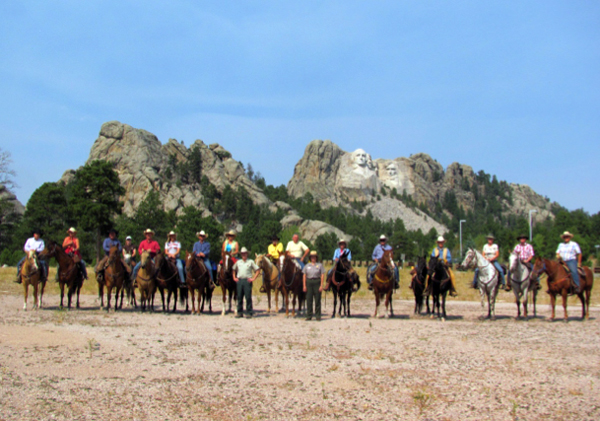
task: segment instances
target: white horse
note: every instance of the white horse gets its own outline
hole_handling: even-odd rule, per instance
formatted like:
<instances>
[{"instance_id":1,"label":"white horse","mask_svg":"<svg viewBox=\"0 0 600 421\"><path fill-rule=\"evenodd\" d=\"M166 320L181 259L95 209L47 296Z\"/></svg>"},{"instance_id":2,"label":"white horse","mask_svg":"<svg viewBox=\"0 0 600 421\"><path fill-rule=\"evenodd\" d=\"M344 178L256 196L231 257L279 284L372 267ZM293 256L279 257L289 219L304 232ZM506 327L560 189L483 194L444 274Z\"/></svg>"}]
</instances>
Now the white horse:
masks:
<instances>
[{"instance_id":1,"label":"white horse","mask_svg":"<svg viewBox=\"0 0 600 421\"><path fill-rule=\"evenodd\" d=\"M470 247L461 265L462 268L468 268L475 265L479 271L478 282L478 287L480 291L482 309L484 309L484 299L487 295L488 303L488 312L487 317L495 321L495 302L499 287L499 278L498 273L492 262L488 261L482 254ZM483 319L486 318L484 314L479 318Z\"/></svg>"},{"instance_id":2,"label":"white horse","mask_svg":"<svg viewBox=\"0 0 600 421\"><path fill-rule=\"evenodd\" d=\"M510 271L509 281L511 284L515 297L518 312L517 319L521 318L521 300L523 300L523 315L526 320L528 317L528 311L527 307L528 303L528 294L531 284L530 276L532 271L525 264L521 262L517 253L513 251L509 257ZM535 311L535 298L534 301L534 313Z\"/></svg>"}]
</instances>

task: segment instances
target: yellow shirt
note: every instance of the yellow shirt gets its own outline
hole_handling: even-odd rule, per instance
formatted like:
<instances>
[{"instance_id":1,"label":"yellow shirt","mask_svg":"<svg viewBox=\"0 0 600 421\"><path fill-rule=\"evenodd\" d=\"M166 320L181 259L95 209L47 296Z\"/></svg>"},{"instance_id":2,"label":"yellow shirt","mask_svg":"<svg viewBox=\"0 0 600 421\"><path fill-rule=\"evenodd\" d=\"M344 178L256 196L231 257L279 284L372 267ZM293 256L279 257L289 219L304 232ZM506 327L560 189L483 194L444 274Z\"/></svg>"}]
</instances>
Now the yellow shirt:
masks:
<instances>
[{"instance_id":1,"label":"yellow shirt","mask_svg":"<svg viewBox=\"0 0 600 421\"><path fill-rule=\"evenodd\" d=\"M282 255L283 251L283 246L281 242L280 242L275 246L271 243L268 247L268 254L274 259L278 259L281 253Z\"/></svg>"},{"instance_id":2,"label":"yellow shirt","mask_svg":"<svg viewBox=\"0 0 600 421\"><path fill-rule=\"evenodd\" d=\"M298 243L294 243L293 241L289 241L286 248L286 251L290 253L293 257L298 258L302 258L304 252L309 249L308 248L302 241L298 241Z\"/></svg>"}]
</instances>

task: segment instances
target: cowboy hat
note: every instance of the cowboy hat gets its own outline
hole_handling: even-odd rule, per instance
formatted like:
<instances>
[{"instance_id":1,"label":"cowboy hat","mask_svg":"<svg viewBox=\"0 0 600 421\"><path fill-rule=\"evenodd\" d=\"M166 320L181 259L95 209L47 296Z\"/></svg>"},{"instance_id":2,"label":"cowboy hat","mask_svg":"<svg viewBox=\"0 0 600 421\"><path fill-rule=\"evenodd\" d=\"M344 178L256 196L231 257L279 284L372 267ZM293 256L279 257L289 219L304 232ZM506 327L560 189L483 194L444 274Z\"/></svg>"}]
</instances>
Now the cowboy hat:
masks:
<instances>
[{"instance_id":1,"label":"cowboy hat","mask_svg":"<svg viewBox=\"0 0 600 421\"><path fill-rule=\"evenodd\" d=\"M242 247L240 253L241 254L248 253L248 251L246 247Z\"/></svg>"},{"instance_id":2,"label":"cowboy hat","mask_svg":"<svg viewBox=\"0 0 600 421\"><path fill-rule=\"evenodd\" d=\"M174 236L178 236L177 235L174 231L170 231L168 234L168 237Z\"/></svg>"},{"instance_id":3,"label":"cowboy hat","mask_svg":"<svg viewBox=\"0 0 600 421\"><path fill-rule=\"evenodd\" d=\"M207 237L207 235L204 230L202 230L198 232L196 234L197 238L198 237L202 236Z\"/></svg>"},{"instance_id":4,"label":"cowboy hat","mask_svg":"<svg viewBox=\"0 0 600 421\"><path fill-rule=\"evenodd\" d=\"M382 234L379 238L379 240L387 240L387 236L386 238L385 234Z\"/></svg>"},{"instance_id":5,"label":"cowboy hat","mask_svg":"<svg viewBox=\"0 0 600 421\"><path fill-rule=\"evenodd\" d=\"M68 229L67 232L67 233L71 232L75 234L77 233L77 230L73 227L72 227Z\"/></svg>"},{"instance_id":6,"label":"cowboy hat","mask_svg":"<svg viewBox=\"0 0 600 421\"><path fill-rule=\"evenodd\" d=\"M344 239L340 239L338 242L338 245L344 243L342 244L347 244L345 240Z\"/></svg>"},{"instance_id":7,"label":"cowboy hat","mask_svg":"<svg viewBox=\"0 0 600 421\"><path fill-rule=\"evenodd\" d=\"M441 243L439 242L444 242L446 241L443 236L440 236L438 237L436 242Z\"/></svg>"},{"instance_id":8,"label":"cowboy hat","mask_svg":"<svg viewBox=\"0 0 600 421\"><path fill-rule=\"evenodd\" d=\"M522 234L518 236L517 235L517 240L519 240L523 238L527 240L528 238L528 236L523 234Z\"/></svg>"},{"instance_id":9,"label":"cowboy hat","mask_svg":"<svg viewBox=\"0 0 600 421\"><path fill-rule=\"evenodd\" d=\"M495 238L493 234L488 234L486 237L486 239L491 239L495 240Z\"/></svg>"},{"instance_id":10,"label":"cowboy hat","mask_svg":"<svg viewBox=\"0 0 600 421\"><path fill-rule=\"evenodd\" d=\"M153 234L155 234L153 230L149 228L144 231L144 235L149 234L155 235Z\"/></svg>"},{"instance_id":11,"label":"cowboy hat","mask_svg":"<svg viewBox=\"0 0 600 421\"><path fill-rule=\"evenodd\" d=\"M315 250L311 251L309 254L309 257L316 256L314 257L318 257L318 255L317 251L313 251Z\"/></svg>"},{"instance_id":12,"label":"cowboy hat","mask_svg":"<svg viewBox=\"0 0 600 421\"><path fill-rule=\"evenodd\" d=\"M574 235L568 231L565 231L560 237L564 239L564 238L569 237L571 238L575 236Z\"/></svg>"},{"instance_id":13,"label":"cowboy hat","mask_svg":"<svg viewBox=\"0 0 600 421\"><path fill-rule=\"evenodd\" d=\"M131 236L127 236L126 239L127 240L132 240L132 237Z\"/></svg>"},{"instance_id":14,"label":"cowboy hat","mask_svg":"<svg viewBox=\"0 0 600 421\"><path fill-rule=\"evenodd\" d=\"M236 236L236 232L233 230L228 231L225 235L228 236L234 236L234 237Z\"/></svg>"}]
</instances>

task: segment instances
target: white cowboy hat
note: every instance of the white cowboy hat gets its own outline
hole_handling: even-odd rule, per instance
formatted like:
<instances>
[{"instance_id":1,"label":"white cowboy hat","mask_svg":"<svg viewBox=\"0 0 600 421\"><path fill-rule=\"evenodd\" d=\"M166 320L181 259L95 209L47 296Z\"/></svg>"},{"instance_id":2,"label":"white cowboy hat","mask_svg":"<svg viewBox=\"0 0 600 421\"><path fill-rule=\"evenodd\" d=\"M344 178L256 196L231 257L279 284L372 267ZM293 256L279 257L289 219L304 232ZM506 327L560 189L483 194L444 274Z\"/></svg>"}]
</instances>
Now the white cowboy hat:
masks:
<instances>
[{"instance_id":1,"label":"white cowboy hat","mask_svg":"<svg viewBox=\"0 0 600 421\"><path fill-rule=\"evenodd\" d=\"M170 231L168 235L168 237L173 236L177 236L177 235L174 231Z\"/></svg>"},{"instance_id":2,"label":"white cowboy hat","mask_svg":"<svg viewBox=\"0 0 600 421\"><path fill-rule=\"evenodd\" d=\"M147 228L144 232L144 236L146 234L150 234L154 235L155 234L153 230L148 228L148 230Z\"/></svg>"},{"instance_id":3,"label":"white cowboy hat","mask_svg":"<svg viewBox=\"0 0 600 421\"><path fill-rule=\"evenodd\" d=\"M574 235L568 231L565 231L561 236L561 238L570 237L570 238L574 237Z\"/></svg>"},{"instance_id":4,"label":"white cowboy hat","mask_svg":"<svg viewBox=\"0 0 600 421\"><path fill-rule=\"evenodd\" d=\"M204 230L202 230L196 233L196 235L197 237L202 236L207 237L207 235Z\"/></svg>"},{"instance_id":5,"label":"white cowboy hat","mask_svg":"<svg viewBox=\"0 0 600 421\"><path fill-rule=\"evenodd\" d=\"M248 251L246 247L242 247L241 252L240 250L240 254L246 253L247 255Z\"/></svg>"},{"instance_id":6,"label":"white cowboy hat","mask_svg":"<svg viewBox=\"0 0 600 421\"><path fill-rule=\"evenodd\" d=\"M379 240L387 240L387 238L383 233L379 238Z\"/></svg>"},{"instance_id":7,"label":"white cowboy hat","mask_svg":"<svg viewBox=\"0 0 600 421\"><path fill-rule=\"evenodd\" d=\"M344 239L341 239L338 241L338 245L342 243L347 244L345 240Z\"/></svg>"},{"instance_id":8,"label":"white cowboy hat","mask_svg":"<svg viewBox=\"0 0 600 421\"><path fill-rule=\"evenodd\" d=\"M67 232L77 233L77 230L73 227L72 227L68 229Z\"/></svg>"},{"instance_id":9,"label":"white cowboy hat","mask_svg":"<svg viewBox=\"0 0 600 421\"><path fill-rule=\"evenodd\" d=\"M440 236L438 237L436 242L444 242L446 241L443 236Z\"/></svg>"},{"instance_id":10,"label":"white cowboy hat","mask_svg":"<svg viewBox=\"0 0 600 421\"><path fill-rule=\"evenodd\" d=\"M228 236L233 236L235 237L237 235L235 231L233 230L228 231L225 235Z\"/></svg>"},{"instance_id":11,"label":"white cowboy hat","mask_svg":"<svg viewBox=\"0 0 600 421\"><path fill-rule=\"evenodd\" d=\"M132 237L131 236L127 236L126 239L127 240L132 240Z\"/></svg>"},{"instance_id":12,"label":"white cowboy hat","mask_svg":"<svg viewBox=\"0 0 600 421\"><path fill-rule=\"evenodd\" d=\"M311 251L309 254L309 257L316 256L314 257L318 257L318 255L317 251L313 251L315 250Z\"/></svg>"}]
</instances>

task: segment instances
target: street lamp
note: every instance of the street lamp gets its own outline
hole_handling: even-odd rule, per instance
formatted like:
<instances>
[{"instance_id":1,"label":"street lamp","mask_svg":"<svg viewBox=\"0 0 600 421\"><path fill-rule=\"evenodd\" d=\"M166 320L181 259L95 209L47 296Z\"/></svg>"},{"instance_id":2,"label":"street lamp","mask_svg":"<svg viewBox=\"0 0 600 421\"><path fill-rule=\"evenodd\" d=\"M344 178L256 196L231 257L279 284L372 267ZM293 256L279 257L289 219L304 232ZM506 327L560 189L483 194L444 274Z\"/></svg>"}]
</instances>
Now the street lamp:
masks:
<instances>
[{"instance_id":1,"label":"street lamp","mask_svg":"<svg viewBox=\"0 0 600 421\"><path fill-rule=\"evenodd\" d=\"M534 210L529 210L529 240L531 243L532 239L532 215L533 213L537 213L539 211L532 209Z\"/></svg>"},{"instance_id":2,"label":"street lamp","mask_svg":"<svg viewBox=\"0 0 600 421\"><path fill-rule=\"evenodd\" d=\"M460 241L460 250L461 258L463 257L462 238L462 224L466 222L466 220L460 220L459 223L459 229L460 235L459 233Z\"/></svg>"}]
</instances>

